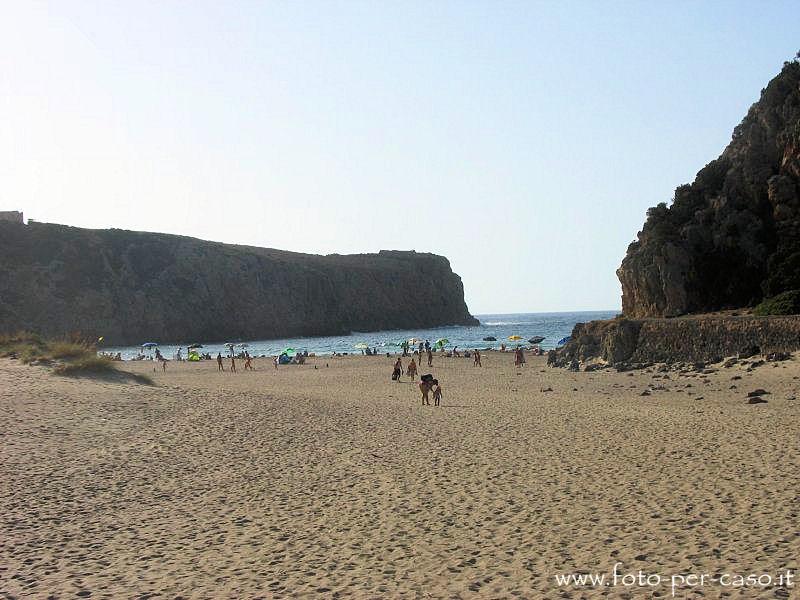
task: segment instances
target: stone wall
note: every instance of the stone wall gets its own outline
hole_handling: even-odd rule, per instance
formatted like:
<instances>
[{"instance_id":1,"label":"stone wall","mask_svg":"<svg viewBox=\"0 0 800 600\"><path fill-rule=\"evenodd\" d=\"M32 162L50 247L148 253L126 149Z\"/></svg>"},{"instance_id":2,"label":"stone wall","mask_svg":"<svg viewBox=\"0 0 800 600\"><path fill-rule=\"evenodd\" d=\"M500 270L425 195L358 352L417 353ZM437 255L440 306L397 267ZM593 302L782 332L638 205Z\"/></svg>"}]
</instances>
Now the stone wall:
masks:
<instances>
[{"instance_id":1,"label":"stone wall","mask_svg":"<svg viewBox=\"0 0 800 600\"><path fill-rule=\"evenodd\" d=\"M653 319L635 320L623 318L577 324L568 343L563 348L550 352L549 361L551 365L575 368L592 364L607 364L613 366L635 365L644 363L713 362L725 357L755 353L763 354L784 353L800 350L800 316L721 316L710 315L668 319Z\"/></svg>"}]
</instances>

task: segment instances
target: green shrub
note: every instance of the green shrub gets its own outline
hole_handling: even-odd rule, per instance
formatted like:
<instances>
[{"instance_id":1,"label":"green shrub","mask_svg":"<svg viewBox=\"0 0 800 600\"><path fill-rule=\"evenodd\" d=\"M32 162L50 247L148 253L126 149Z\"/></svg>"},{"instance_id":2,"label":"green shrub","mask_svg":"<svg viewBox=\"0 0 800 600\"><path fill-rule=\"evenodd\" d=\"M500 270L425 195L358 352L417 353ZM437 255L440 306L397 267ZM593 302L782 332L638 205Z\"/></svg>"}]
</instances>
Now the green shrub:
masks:
<instances>
[{"instance_id":1,"label":"green shrub","mask_svg":"<svg viewBox=\"0 0 800 600\"><path fill-rule=\"evenodd\" d=\"M800 290L790 290L764 300L754 308L754 314L759 316L776 315L787 315L800 314Z\"/></svg>"}]
</instances>

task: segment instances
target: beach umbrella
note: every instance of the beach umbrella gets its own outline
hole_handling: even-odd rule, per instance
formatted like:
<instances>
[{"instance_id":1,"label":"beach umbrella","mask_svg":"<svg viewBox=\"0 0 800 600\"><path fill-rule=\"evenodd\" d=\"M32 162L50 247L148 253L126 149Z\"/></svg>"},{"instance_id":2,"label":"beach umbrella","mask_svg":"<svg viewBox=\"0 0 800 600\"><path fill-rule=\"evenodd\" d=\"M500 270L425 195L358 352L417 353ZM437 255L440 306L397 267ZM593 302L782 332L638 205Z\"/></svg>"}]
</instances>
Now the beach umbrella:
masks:
<instances>
[{"instance_id":1,"label":"beach umbrella","mask_svg":"<svg viewBox=\"0 0 800 600\"><path fill-rule=\"evenodd\" d=\"M561 339L557 342L557 346L562 346L571 340L571 336L567 336Z\"/></svg>"},{"instance_id":2,"label":"beach umbrella","mask_svg":"<svg viewBox=\"0 0 800 600\"><path fill-rule=\"evenodd\" d=\"M186 348L189 350L197 349L199 348L203 348L203 345L198 343L196 343L191 345L190 345Z\"/></svg>"},{"instance_id":3,"label":"beach umbrella","mask_svg":"<svg viewBox=\"0 0 800 600\"><path fill-rule=\"evenodd\" d=\"M360 342L354 345L354 347L357 349L365 349L369 348L368 344L367 344L364 342Z\"/></svg>"},{"instance_id":4,"label":"beach umbrella","mask_svg":"<svg viewBox=\"0 0 800 600\"><path fill-rule=\"evenodd\" d=\"M420 343L420 341L418 338L412 337L414 338L410 338L408 341L409 344L416 345Z\"/></svg>"},{"instance_id":5,"label":"beach umbrella","mask_svg":"<svg viewBox=\"0 0 800 600\"><path fill-rule=\"evenodd\" d=\"M243 348L248 348L249 346L249 344L245 343L240 343L236 346Z\"/></svg>"},{"instance_id":6,"label":"beach umbrella","mask_svg":"<svg viewBox=\"0 0 800 600\"><path fill-rule=\"evenodd\" d=\"M436 340L435 344L441 347L449 343L449 340L445 338L441 338L437 340Z\"/></svg>"},{"instance_id":7,"label":"beach umbrella","mask_svg":"<svg viewBox=\"0 0 800 600\"><path fill-rule=\"evenodd\" d=\"M522 337L518 335L510 335L508 339L512 341L522 340Z\"/></svg>"},{"instance_id":8,"label":"beach umbrella","mask_svg":"<svg viewBox=\"0 0 800 600\"><path fill-rule=\"evenodd\" d=\"M287 348L283 350L282 354L286 354L288 356L293 356L296 354L296 350L292 348Z\"/></svg>"},{"instance_id":9,"label":"beach umbrella","mask_svg":"<svg viewBox=\"0 0 800 600\"><path fill-rule=\"evenodd\" d=\"M542 336L534 336L527 341L532 344L537 344L541 342L546 338Z\"/></svg>"},{"instance_id":10,"label":"beach umbrella","mask_svg":"<svg viewBox=\"0 0 800 600\"><path fill-rule=\"evenodd\" d=\"M142 348L153 348L158 346L158 343L150 342L146 342L141 345Z\"/></svg>"}]
</instances>

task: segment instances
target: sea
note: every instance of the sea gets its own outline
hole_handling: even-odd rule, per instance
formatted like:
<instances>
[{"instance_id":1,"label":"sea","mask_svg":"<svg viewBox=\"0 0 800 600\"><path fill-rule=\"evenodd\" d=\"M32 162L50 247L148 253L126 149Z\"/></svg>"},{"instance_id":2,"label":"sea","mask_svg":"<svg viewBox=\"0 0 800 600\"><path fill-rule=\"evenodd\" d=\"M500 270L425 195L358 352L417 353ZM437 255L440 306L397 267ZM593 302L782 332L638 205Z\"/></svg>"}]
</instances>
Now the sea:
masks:
<instances>
[{"instance_id":1,"label":"sea","mask_svg":"<svg viewBox=\"0 0 800 600\"><path fill-rule=\"evenodd\" d=\"M187 345L202 343L202 352L215 356L219 352L226 356L229 342L239 344L236 351L246 348L252 356L275 356L288 349L320 355L343 354L361 354L362 350L355 346L365 344L382 354L400 352L399 344L409 339L428 340L432 345L439 339L447 340L446 349L456 347L463 350L492 348L499 349L504 342L508 348L518 345L529 346L528 340L535 336L545 337L538 345L544 350L556 347L559 340L570 335L575 323L612 318L620 311L584 311L580 312L565 312L475 315L480 322L478 326L451 326L426 329L416 329L364 332L354 332L346 336L309 337L262 340L184 340L177 343L163 343L159 340L142 340L142 343L157 343L162 355L167 358L173 358L180 347L185 359ZM142 353L152 356L153 348L143 350L141 346L101 347L101 352L120 353L124 360L134 359ZM521 336L521 341L508 340L512 336ZM497 341L483 341L488 337L494 337Z\"/></svg>"}]
</instances>

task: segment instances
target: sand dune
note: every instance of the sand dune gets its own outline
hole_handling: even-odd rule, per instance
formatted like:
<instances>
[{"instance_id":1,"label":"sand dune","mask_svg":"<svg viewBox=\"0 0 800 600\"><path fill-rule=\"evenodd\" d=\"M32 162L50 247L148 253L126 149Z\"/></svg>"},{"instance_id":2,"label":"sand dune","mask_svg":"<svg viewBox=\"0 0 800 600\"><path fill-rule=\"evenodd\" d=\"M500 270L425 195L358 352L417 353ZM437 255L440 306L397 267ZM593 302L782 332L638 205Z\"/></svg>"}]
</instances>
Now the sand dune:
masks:
<instances>
[{"instance_id":1,"label":"sand dune","mask_svg":"<svg viewBox=\"0 0 800 600\"><path fill-rule=\"evenodd\" d=\"M123 368L152 375L157 386L63 378L8 360L0 360L0 591L3 597L271 598L304 596L391 598L670 598L671 585L557 585L556 575L610 572L616 562L622 574L772 574L798 569L800 550L800 414L798 362L767 364L749 372L740 365L708 374L577 372L549 369L536 357L518 371L510 355L489 353L478 370L469 359L437 359L435 372L445 391L443 407L421 406L415 384L390 381L391 361L385 357L319 358L304 366L273 367L266 361L256 361L256 372L218 373L215 364L169 364L167 373L151 373L151 363L126 363ZM710 581L703 586L677 587L675 597L794 598L798 587L727 586ZM767 405L747 405L746 392L760 387L770 392Z\"/></svg>"}]
</instances>

